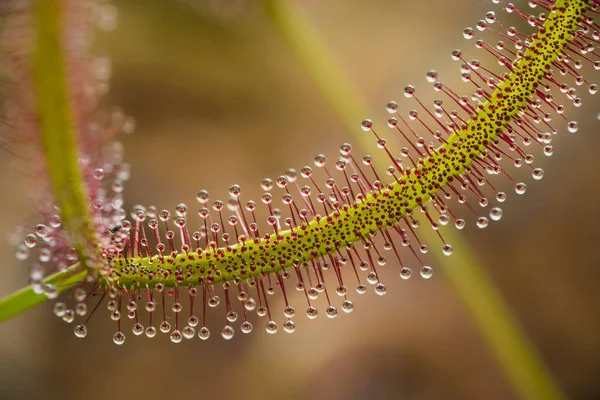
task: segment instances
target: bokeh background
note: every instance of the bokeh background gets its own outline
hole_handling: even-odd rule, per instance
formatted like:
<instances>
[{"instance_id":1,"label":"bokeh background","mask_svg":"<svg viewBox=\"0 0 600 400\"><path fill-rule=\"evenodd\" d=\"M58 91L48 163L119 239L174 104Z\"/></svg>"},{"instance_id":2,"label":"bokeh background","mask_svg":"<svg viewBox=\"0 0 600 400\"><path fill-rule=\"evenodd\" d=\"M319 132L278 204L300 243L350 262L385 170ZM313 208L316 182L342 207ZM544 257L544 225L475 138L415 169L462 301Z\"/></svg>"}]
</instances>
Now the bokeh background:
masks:
<instances>
[{"instance_id":1,"label":"bokeh background","mask_svg":"<svg viewBox=\"0 0 600 400\"><path fill-rule=\"evenodd\" d=\"M163 334L152 340L130 334L124 347L112 344L113 324L102 309L92 320L86 340L76 339L70 327L52 315L50 302L0 325L0 399L197 399L514 399L514 392L444 275L453 274L451 265L435 269L434 279L401 281L392 262L382 270L389 294L380 298L371 291L355 300L355 312L328 321L323 315L313 321L298 315L296 333L268 335L260 328L247 337L238 333L230 343L215 335L209 341L191 340L174 346ZM125 191L129 207L137 203L172 209L181 201L196 209L195 194L202 187L225 200L229 184L240 183L247 198L259 198L261 180L310 163L314 155L322 152L334 158L340 143L353 140L352 135L335 116L272 25L260 0L119 0L119 26L113 33L97 35L96 48L113 60L113 75L106 107L118 105L138 121L135 134L121 138L134 174ZM546 174L543 181L534 183L526 171L515 171L515 176L528 182L528 194L517 199L508 180L495 182L510 195L502 220L481 231L471 221L463 232L470 249L506 300L516 319L567 396L573 399L600 399L600 241L598 237L600 186L597 150L600 146L597 126L598 102L584 95L584 106L574 114L581 123L577 134L562 133L554 139L555 156L536 158ZM473 26L493 5L488 1L288 0L300 3L341 67L380 123L384 122L386 101L397 98L404 112L411 106L400 99L405 84L412 83L425 93L424 72L434 66L447 81L458 77L460 67L448 57L454 47L473 48L460 34L465 26ZM5 154L0 159L0 237L8 238L16 225L35 221L28 191L32 182L19 172L19 163ZM7 238L0 241L0 296L26 284L29 265L17 261ZM357 132L364 115L355 115ZM301 305L302 298L295 294L292 302Z\"/></svg>"}]
</instances>

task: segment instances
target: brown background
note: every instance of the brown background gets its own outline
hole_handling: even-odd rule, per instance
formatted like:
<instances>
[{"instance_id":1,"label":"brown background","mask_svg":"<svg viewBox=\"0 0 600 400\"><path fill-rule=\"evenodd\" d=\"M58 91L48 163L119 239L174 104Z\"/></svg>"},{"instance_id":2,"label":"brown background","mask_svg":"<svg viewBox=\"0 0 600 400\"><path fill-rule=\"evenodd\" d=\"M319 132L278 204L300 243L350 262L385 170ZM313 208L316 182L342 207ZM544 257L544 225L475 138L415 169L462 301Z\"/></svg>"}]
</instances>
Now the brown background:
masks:
<instances>
[{"instance_id":1,"label":"brown background","mask_svg":"<svg viewBox=\"0 0 600 400\"><path fill-rule=\"evenodd\" d=\"M173 346L163 334L152 340L128 334L126 346L116 347L111 339L114 328L104 309L91 322L86 340L75 339L71 328L53 316L49 302L0 326L0 399L224 398L265 399L513 399L514 393L439 268L432 280L400 281L393 263L384 272L389 294L381 298L370 292L357 300L354 313L333 319L296 317L297 333L271 336L258 329L248 337L237 336L229 343L215 336L205 343L197 339ZM320 152L334 156L340 143L353 140L335 118L270 25L258 1L225 0L215 1L119 0L120 21L117 31L99 35L97 47L113 59L112 90L106 103L121 107L138 120L136 134L122 138L134 174L125 191L129 206L139 203L172 209L182 200L195 210L195 192L204 187L216 197L226 198L228 185L239 182L248 198L258 198L261 178L274 178L289 167L301 168ZM577 134L562 133L554 140L555 156L537 158L547 175L535 185L527 172L515 171L515 176L528 181L528 195L516 198L508 181L494 182L510 194L502 220L481 232L471 220L463 234L514 312L521 325L566 393L573 399L596 399L600 394L600 272L598 228L600 196L597 123L598 103L584 95L584 107L576 114L581 126ZM459 65L450 61L449 52L456 47L473 48L461 38L462 28L474 25L493 5L487 1L305 0L301 2L338 61L381 123L386 117L384 107L389 98L400 100L403 85L410 83L427 93L424 72L434 66L449 79L457 76ZM35 221L27 194L29 182L7 155L0 160L0 236L8 237L16 224ZM15 261L13 248L4 239L0 243L0 295L25 285L28 265ZM357 127L364 115L356 115ZM411 106L401 101L402 111Z\"/></svg>"}]
</instances>

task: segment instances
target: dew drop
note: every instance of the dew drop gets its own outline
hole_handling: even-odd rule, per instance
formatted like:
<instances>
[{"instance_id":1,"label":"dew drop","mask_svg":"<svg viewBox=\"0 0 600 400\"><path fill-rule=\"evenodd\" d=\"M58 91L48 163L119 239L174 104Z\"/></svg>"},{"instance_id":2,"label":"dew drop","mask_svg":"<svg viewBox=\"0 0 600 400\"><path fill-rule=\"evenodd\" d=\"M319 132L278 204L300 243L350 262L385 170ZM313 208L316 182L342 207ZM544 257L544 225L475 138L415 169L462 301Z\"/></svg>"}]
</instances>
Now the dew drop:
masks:
<instances>
[{"instance_id":1,"label":"dew drop","mask_svg":"<svg viewBox=\"0 0 600 400\"><path fill-rule=\"evenodd\" d=\"M66 310L66 304L61 302L58 302L54 304L53 311L54 315L55 315L60 318L63 316Z\"/></svg>"},{"instance_id":2,"label":"dew drop","mask_svg":"<svg viewBox=\"0 0 600 400\"><path fill-rule=\"evenodd\" d=\"M26 260L28 258L29 254L29 249L26 245L22 244L18 247L16 254L15 255L17 259L17 260L22 261Z\"/></svg>"},{"instance_id":3,"label":"dew drop","mask_svg":"<svg viewBox=\"0 0 600 400\"><path fill-rule=\"evenodd\" d=\"M145 329L145 334L148 338L152 338L156 336L157 331L155 327L154 326L150 326Z\"/></svg>"},{"instance_id":4,"label":"dew drop","mask_svg":"<svg viewBox=\"0 0 600 400\"><path fill-rule=\"evenodd\" d=\"M257 315L261 317L265 317L263 316L267 315L267 311L266 307L261 305L257 309Z\"/></svg>"},{"instance_id":5,"label":"dew drop","mask_svg":"<svg viewBox=\"0 0 600 400\"><path fill-rule=\"evenodd\" d=\"M359 284L356 289L356 290L358 294L362 294L366 293L367 289L366 285L362 284Z\"/></svg>"},{"instance_id":6,"label":"dew drop","mask_svg":"<svg viewBox=\"0 0 600 400\"><path fill-rule=\"evenodd\" d=\"M465 226L466 223L465 222L463 219L457 219L455 222L455 227L460 230L462 230Z\"/></svg>"},{"instance_id":7,"label":"dew drop","mask_svg":"<svg viewBox=\"0 0 600 400\"><path fill-rule=\"evenodd\" d=\"M248 321L244 321L240 326L240 329L242 333L247 334L251 333L253 329L253 325Z\"/></svg>"},{"instance_id":8,"label":"dew drop","mask_svg":"<svg viewBox=\"0 0 600 400\"><path fill-rule=\"evenodd\" d=\"M449 256L453 253L453 247L451 245L447 244L445 244L442 250L444 255Z\"/></svg>"},{"instance_id":9,"label":"dew drop","mask_svg":"<svg viewBox=\"0 0 600 400\"><path fill-rule=\"evenodd\" d=\"M384 284L380 283L376 285L375 290L376 294L380 295L381 296L386 294L387 290L386 286Z\"/></svg>"},{"instance_id":10,"label":"dew drop","mask_svg":"<svg viewBox=\"0 0 600 400\"><path fill-rule=\"evenodd\" d=\"M506 194L503 192L498 192L496 197L497 201L502 203L503 202L506 200Z\"/></svg>"},{"instance_id":11,"label":"dew drop","mask_svg":"<svg viewBox=\"0 0 600 400\"><path fill-rule=\"evenodd\" d=\"M171 342L175 343L179 343L182 341L183 337L183 336L179 330L175 330L171 333L170 338Z\"/></svg>"},{"instance_id":12,"label":"dew drop","mask_svg":"<svg viewBox=\"0 0 600 400\"><path fill-rule=\"evenodd\" d=\"M285 317L289 318L293 318L295 314L295 310L294 307L290 306L286 306L283 313Z\"/></svg>"},{"instance_id":13,"label":"dew drop","mask_svg":"<svg viewBox=\"0 0 600 400\"><path fill-rule=\"evenodd\" d=\"M532 175L535 180L540 180L543 178L544 174L544 173L543 169L539 168L535 168L532 172Z\"/></svg>"},{"instance_id":14,"label":"dew drop","mask_svg":"<svg viewBox=\"0 0 600 400\"><path fill-rule=\"evenodd\" d=\"M85 316L87 313L87 307L86 303L80 302L82 303L77 303L75 307L75 313L79 316Z\"/></svg>"},{"instance_id":15,"label":"dew drop","mask_svg":"<svg viewBox=\"0 0 600 400\"><path fill-rule=\"evenodd\" d=\"M420 274L423 279L429 279L432 277L433 273L433 269L429 266L423 266L421 269Z\"/></svg>"},{"instance_id":16,"label":"dew drop","mask_svg":"<svg viewBox=\"0 0 600 400\"><path fill-rule=\"evenodd\" d=\"M84 325L77 325L74 329L74 333L76 337L80 338L84 338L87 334L87 327Z\"/></svg>"},{"instance_id":17,"label":"dew drop","mask_svg":"<svg viewBox=\"0 0 600 400\"><path fill-rule=\"evenodd\" d=\"M313 306L309 306L306 311L306 314L309 319L314 319L318 316L318 312L317 308Z\"/></svg>"},{"instance_id":18,"label":"dew drop","mask_svg":"<svg viewBox=\"0 0 600 400\"><path fill-rule=\"evenodd\" d=\"M43 287L43 291L47 298L50 299L54 299L58 297L58 292L57 288L53 285L49 284L44 284Z\"/></svg>"},{"instance_id":19,"label":"dew drop","mask_svg":"<svg viewBox=\"0 0 600 400\"><path fill-rule=\"evenodd\" d=\"M426 74L426 78L428 82L433 83L437 80L438 74L439 73L435 70L429 70Z\"/></svg>"},{"instance_id":20,"label":"dew drop","mask_svg":"<svg viewBox=\"0 0 600 400\"><path fill-rule=\"evenodd\" d=\"M111 314L111 319L114 321L119 321L121 317L121 312L118 310L114 310Z\"/></svg>"},{"instance_id":21,"label":"dew drop","mask_svg":"<svg viewBox=\"0 0 600 400\"><path fill-rule=\"evenodd\" d=\"M126 338L124 334L123 333L119 331L120 332L116 332L113 336L113 342L118 345L120 345L124 344Z\"/></svg>"},{"instance_id":22,"label":"dew drop","mask_svg":"<svg viewBox=\"0 0 600 400\"><path fill-rule=\"evenodd\" d=\"M277 332L278 328L277 324L273 321L269 321L266 326L266 332L270 334L274 334Z\"/></svg>"},{"instance_id":23,"label":"dew drop","mask_svg":"<svg viewBox=\"0 0 600 400\"><path fill-rule=\"evenodd\" d=\"M193 338L195 335L195 329L191 326L187 325L189 326L184 327L182 331L183 337L188 340Z\"/></svg>"},{"instance_id":24,"label":"dew drop","mask_svg":"<svg viewBox=\"0 0 600 400\"><path fill-rule=\"evenodd\" d=\"M393 101L391 101L387 103L386 108L387 112L391 114L395 113L397 110L397 102Z\"/></svg>"},{"instance_id":25,"label":"dew drop","mask_svg":"<svg viewBox=\"0 0 600 400\"><path fill-rule=\"evenodd\" d=\"M226 340L230 340L233 338L234 334L234 328L229 325L227 325L222 329L221 333L222 337Z\"/></svg>"},{"instance_id":26,"label":"dew drop","mask_svg":"<svg viewBox=\"0 0 600 400\"><path fill-rule=\"evenodd\" d=\"M63 315L62 317L63 321L67 323L71 323L73 322L75 318L75 314L73 310L69 309L67 309Z\"/></svg>"},{"instance_id":27,"label":"dew drop","mask_svg":"<svg viewBox=\"0 0 600 400\"><path fill-rule=\"evenodd\" d=\"M292 333L294 332L296 327L294 321L290 320L288 320L284 322L283 327L284 331L288 333Z\"/></svg>"},{"instance_id":28,"label":"dew drop","mask_svg":"<svg viewBox=\"0 0 600 400\"><path fill-rule=\"evenodd\" d=\"M338 312L336 307L329 305L326 310L326 315L330 318L334 318L337 316Z\"/></svg>"},{"instance_id":29,"label":"dew drop","mask_svg":"<svg viewBox=\"0 0 600 400\"><path fill-rule=\"evenodd\" d=\"M33 248L36 246L37 240L36 236L33 234L27 234L25 238L24 243L27 248Z\"/></svg>"},{"instance_id":30,"label":"dew drop","mask_svg":"<svg viewBox=\"0 0 600 400\"><path fill-rule=\"evenodd\" d=\"M364 119L361 124L361 126L362 130L366 132L371 131L373 124L372 120L370 119Z\"/></svg>"},{"instance_id":31,"label":"dew drop","mask_svg":"<svg viewBox=\"0 0 600 400\"><path fill-rule=\"evenodd\" d=\"M144 331L144 328L142 324L138 322L132 327L132 332L137 336L141 335Z\"/></svg>"},{"instance_id":32,"label":"dew drop","mask_svg":"<svg viewBox=\"0 0 600 400\"><path fill-rule=\"evenodd\" d=\"M207 327L203 327L199 330L198 335L198 337L203 340L207 340L210 336L210 332L208 328Z\"/></svg>"},{"instance_id":33,"label":"dew drop","mask_svg":"<svg viewBox=\"0 0 600 400\"><path fill-rule=\"evenodd\" d=\"M160 324L159 328L162 333L167 333L171 330L171 326L169 322L168 321L164 321Z\"/></svg>"},{"instance_id":34,"label":"dew drop","mask_svg":"<svg viewBox=\"0 0 600 400\"><path fill-rule=\"evenodd\" d=\"M253 311L256 307L256 300L255 302L254 298L249 298L245 301L244 302L244 308L248 311Z\"/></svg>"},{"instance_id":35,"label":"dew drop","mask_svg":"<svg viewBox=\"0 0 600 400\"><path fill-rule=\"evenodd\" d=\"M495 207L490 210L490 218L494 221L499 221L502 217L503 213L502 209L498 207Z\"/></svg>"},{"instance_id":36,"label":"dew drop","mask_svg":"<svg viewBox=\"0 0 600 400\"><path fill-rule=\"evenodd\" d=\"M226 319L230 322L232 322L232 323L236 321L238 317L238 315L237 313L233 311L229 311L226 315Z\"/></svg>"},{"instance_id":37,"label":"dew drop","mask_svg":"<svg viewBox=\"0 0 600 400\"><path fill-rule=\"evenodd\" d=\"M99 181L103 179L104 177L104 170L101 168L96 168L93 172L93 177L94 179Z\"/></svg>"},{"instance_id":38,"label":"dew drop","mask_svg":"<svg viewBox=\"0 0 600 400\"><path fill-rule=\"evenodd\" d=\"M486 228L488 226L489 222L488 218L486 217L478 217L477 222L477 226L482 229Z\"/></svg>"},{"instance_id":39,"label":"dew drop","mask_svg":"<svg viewBox=\"0 0 600 400\"><path fill-rule=\"evenodd\" d=\"M517 183L515 186L515 190L517 194L521 195L525 193L527 188L526 184L521 182L522 183Z\"/></svg>"},{"instance_id":40,"label":"dew drop","mask_svg":"<svg viewBox=\"0 0 600 400\"><path fill-rule=\"evenodd\" d=\"M403 267L400 272L400 277L405 280L409 279L412 275L412 271L411 269L407 267Z\"/></svg>"},{"instance_id":41,"label":"dew drop","mask_svg":"<svg viewBox=\"0 0 600 400\"><path fill-rule=\"evenodd\" d=\"M578 123L575 121L570 121L567 126L570 133L574 133L577 132L578 128Z\"/></svg>"},{"instance_id":42,"label":"dew drop","mask_svg":"<svg viewBox=\"0 0 600 400\"><path fill-rule=\"evenodd\" d=\"M208 304L209 304L209 306L213 308L218 306L220 302L220 300L219 296L215 296L211 297Z\"/></svg>"}]
</instances>

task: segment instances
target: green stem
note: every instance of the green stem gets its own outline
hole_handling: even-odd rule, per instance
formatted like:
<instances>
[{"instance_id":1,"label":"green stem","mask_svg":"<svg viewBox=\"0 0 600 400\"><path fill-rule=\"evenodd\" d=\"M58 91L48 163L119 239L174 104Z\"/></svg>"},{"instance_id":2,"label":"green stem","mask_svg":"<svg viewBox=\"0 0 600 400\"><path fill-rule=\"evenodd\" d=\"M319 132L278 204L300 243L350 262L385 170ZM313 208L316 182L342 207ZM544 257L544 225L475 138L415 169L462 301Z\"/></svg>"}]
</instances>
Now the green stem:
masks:
<instances>
[{"instance_id":1,"label":"green stem","mask_svg":"<svg viewBox=\"0 0 600 400\"><path fill-rule=\"evenodd\" d=\"M521 331L502 298L469 250L461 235L453 232L444 232L445 237L455 250L452 257L445 257L434 251L438 264L451 271L445 275L456 293L465 305L476 325L516 391L524 399L559 399L564 397L526 337ZM332 51L328 49L304 13L294 1L278 0L265 0L269 17L275 29L303 67L339 119L358 140L361 148L367 149L366 136L356 128L358 122L355 117L370 115L368 109L360 99L361 97L345 77L331 55ZM433 230L422 230L426 241L437 240Z\"/></svg>"},{"instance_id":2,"label":"green stem","mask_svg":"<svg viewBox=\"0 0 600 400\"><path fill-rule=\"evenodd\" d=\"M79 262L63 272L57 273L47 278L44 282L56 286L58 293L70 289L86 277L89 255L86 249L95 243L95 233L90 221L86 188L79 164L78 155L77 135L72 116L64 49L62 44L66 39L62 28L64 23L61 0L36 0L34 7L34 29L32 66L33 90L36 100L36 109L30 111L36 115L48 173L63 225L78 255ZM19 314L48 299L46 295L34 293L33 287L29 286L0 300L0 322Z\"/></svg>"},{"instance_id":3,"label":"green stem","mask_svg":"<svg viewBox=\"0 0 600 400\"><path fill-rule=\"evenodd\" d=\"M28 286L1 299L0 300L0 323L22 313L31 308L49 299L45 294L39 294L34 291L32 286ZM70 289L79 284L84 279L87 274L87 270L80 270L79 265L75 264L64 271L55 274L44 280L44 283L55 285L59 294Z\"/></svg>"},{"instance_id":4,"label":"green stem","mask_svg":"<svg viewBox=\"0 0 600 400\"><path fill-rule=\"evenodd\" d=\"M65 59L65 50L61 44L67 40L62 28L64 24L61 0L37 0L34 7L36 36L35 34L32 68L34 86L33 90L37 101L37 108L36 112L46 165L56 201L59 208L63 226L70 235L82 265L86 265L86 247L95 241L94 230L90 221L86 187L79 164L79 151L77 141L77 134L73 119L67 76L67 69Z\"/></svg>"}]
</instances>

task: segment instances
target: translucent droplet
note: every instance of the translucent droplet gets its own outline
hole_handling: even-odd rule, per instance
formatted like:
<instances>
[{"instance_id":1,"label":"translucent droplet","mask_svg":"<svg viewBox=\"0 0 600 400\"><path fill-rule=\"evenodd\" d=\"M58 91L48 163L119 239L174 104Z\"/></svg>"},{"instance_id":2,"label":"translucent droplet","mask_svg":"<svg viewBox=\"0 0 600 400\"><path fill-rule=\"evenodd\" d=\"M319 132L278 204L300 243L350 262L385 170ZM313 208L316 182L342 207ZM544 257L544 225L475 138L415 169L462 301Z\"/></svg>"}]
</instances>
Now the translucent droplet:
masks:
<instances>
[{"instance_id":1,"label":"translucent droplet","mask_svg":"<svg viewBox=\"0 0 600 400\"><path fill-rule=\"evenodd\" d=\"M389 101L386 107L387 112L391 114L395 113L397 110L397 103L394 101Z\"/></svg>"},{"instance_id":2,"label":"translucent droplet","mask_svg":"<svg viewBox=\"0 0 600 400\"><path fill-rule=\"evenodd\" d=\"M269 321L266 326L266 332L270 334L274 334L277 332L278 328L277 324L273 321Z\"/></svg>"},{"instance_id":3,"label":"translucent droplet","mask_svg":"<svg viewBox=\"0 0 600 400\"><path fill-rule=\"evenodd\" d=\"M283 327L284 331L288 333L292 333L294 332L296 327L294 321L290 320L288 320L284 322Z\"/></svg>"},{"instance_id":4,"label":"translucent droplet","mask_svg":"<svg viewBox=\"0 0 600 400\"><path fill-rule=\"evenodd\" d=\"M294 307L290 306L286 306L284 310L284 316L288 318L293 318L295 314L295 310Z\"/></svg>"},{"instance_id":5,"label":"translucent droplet","mask_svg":"<svg viewBox=\"0 0 600 400\"><path fill-rule=\"evenodd\" d=\"M115 309L111 314L111 319L114 321L119 321L121 317L121 313L120 311Z\"/></svg>"},{"instance_id":6,"label":"translucent droplet","mask_svg":"<svg viewBox=\"0 0 600 400\"><path fill-rule=\"evenodd\" d=\"M116 332L113 336L113 342L118 345L120 345L124 344L126 338L124 334L121 332Z\"/></svg>"},{"instance_id":7,"label":"translucent droplet","mask_svg":"<svg viewBox=\"0 0 600 400\"><path fill-rule=\"evenodd\" d=\"M515 190L517 194L521 195L525 193L527 189L527 188L526 184L521 182L522 183L517 183L515 186Z\"/></svg>"},{"instance_id":8,"label":"translucent droplet","mask_svg":"<svg viewBox=\"0 0 600 400\"><path fill-rule=\"evenodd\" d=\"M366 285L362 284L359 284L356 289L356 290L358 294L362 294L366 293L367 289Z\"/></svg>"},{"instance_id":9,"label":"translucent droplet","mask_svg":"<svg viewBox=\"0 0 600 400\"><path fill-rule=\"evenodd\" d=\"M261 316L259 317L263 317L267 314L267 310L265 306L259 306L257 309L257 315Z\"/></svg>"},{"instance_id":10,"label":"translucent droplet","mask_svg":"<svg viewBox=\"0 0 600 400\"><path fill-rule=\"evenodd\" d=\"M377 274L373 271L372 271L368 274L367 279L368 283L375 285L378 281Z\"/></svg>"},{"instance_id":11,"label":"translucent droplet","mask_svg":"<svg viewBox=\"0 0 600 400\"><path fill-rule=\"evenodd\" d=\"M159 328L162 333L168 333L171 329L171 325L168 321L164 321L160 324Z\"/></svg>"},{"instance_id":12,"label":"translucent droplet","mask_svg":"<svg viewBox=\"0 0 600 400\"><path fill-rule=\"evenodd\" d=\"M487 227L489 223L489 221L487 217L478 217L477 222L477 226L482 229Z\"/></svg>"},{"instance_id":13,"label":"translucent droplet","mask_svg":"<svg viewBox=\"0 0 600 400\"><path fill-rule=\"evenodd\" d=\"M426 75L426 78L428 82L433 83L437 80L438 74L436 70L429 70Z\"/></svg>"},{"instance_id":14,"label":"translucent droplet","mask_svg":"<svg viewBox=\"0 0 600 400\"><path fill-rule=\"evenodd\" d=\"M498 192L496 198L498 202L504 202L506 199L506 194L503 192Z\"/></svg>"},{"instance_id":15,"label":"translucent droplet","mask_svg":"<svg viewBox=\"0 0 600 400\"><path fill-rule=\"evenodd\" d=\"M326 310L326 315L330 318L334 318L337 316L338 312L336 307L329 305Z\"/></svg>"},{"instance_id":16,"label":"translucent droplet","mask_svg":"<svg viewBox=\"0 0 600 400\"><path fill-rule=\"evenodd\" d=\"M373 123L371 119L364 119L361 124L361 127L363 131L367 132L371 130L373 125Z\"/></svg>"},{"instance_id":17,"label":"translucent droplet","mask_svg":"<svg viewBox=\"0 0 600 400\"><path fill-rule=\"evenodd\" d=\"M494 221L499 221L502 217L503 213L502 209L498 207L495 207L491 209L490 214L490 218Z\"/></svg>"},{"instance_id":18,"label":"translucent droplet","mask_svg":"<svg viewBox=\"0 0 600 400\"><path fill-rule=\"evenodd\" d=\"M87 329L85 325L77 325L74 329L74 333L76 337L80 338L84 338L87 334Z\"/></svg>"},{"instance_id":19,"label":"translucent droplet","mask_svg":"<svg viewBox=\"0 0 600 400\"><path fill-rule=\"evenodd\" d=\"M336 289L336 293L340 296L345 296L347 292L347 287L344 285L339 285Z\"/></svg>"},{"instance_id":20,"label":"translucent droplet","mask_svg":"<svg viewBox=\"0 0 600 400\"><path fill-rule=\"evenodd\" d=\"M101 168L96 168L93 172L93 178L96 180L102 180L104 176L104 170Z\"/></svg>"},{"instance_id":21,"label":"translucent droplet","mask_svg":"<svg viewBox=\"0 0 600 400\"><path fill-rule=\"evenodd\" d=\"M238 316L237 312L231 311L226 314L226 319L230 322L235 322L237 320Z\"/></svg>"},{"instance_id":22,"label":"translucent droplet","mask_svg":"<svg viewBox=\"0 0 600 400\"><path fill-rule=\"evenodd\" d=\"M73 322L75 318L75 314L73 310L69 309L67 309L63 315L62 317L63 321L67 323L71 323Z\"/></svg>"},{"instance_id":23,"label":"translucent droplet","mask_svg":"<svg viewBox=\"0 0 600 400\"><path fill-rule=\"evenodd\" d=\"M198 335L198 337L203 340L207 340L210 336L210 332L208 328L207 327L203 327L199 330Z\"/></svg>"},{"instance_id":24,"label":"translucent droplet","mask_svg":"<svg viewBox=\"0 0 600 400\"><path fill-rule=\"evenodd\" d=\"M375 288L375 290L376 294L381 295L385 295L387 291L387 289L385 285L381 283L378 283Z\"/></svg>"},{"instance_id":25,"label":"translucent droplet","mask_svg":"<svg viewBox=\"0 0 600 400\"><path fill-rule=\"evenodd\" d=\"M213 308L218 306L220 302L220 300L219 296L213 296L209 301L209 306Z\"/></svg>"},{"instance_id":26,"label":"translucent droplet","mask_svg":"<svg viewBox=\"0 0 600 400\"><path fill-rule=\"evenodd\" d=\"M53 285L49 284L44 284L43 287L43 291L47 298L50 299L54 299L58 297L58 292L57 288Z\"/></svg>"},{"instance_id":27,"label":"translucent droplet","mask_svg":"<svg viewBox=\"0 0 600 400\"><path fill-rule=\"evenodd\" d=\"M247 334L251 333L253 329L253 325L248 321L245 321L241 324L240 328L241 332L245 334Z\"/></svg>"},{"instance_id":28,"label":"translucent droplet","mask_svg":"<svg viewBox=\"0 0 600 400\"><path fill-rule=\"evenodd\" d=\"M343 301L342 306L342 310L346 313L351 313L354 309L354 305L352 301L346 299L346 300Z\"/></svg>"},{"instance_id":29,"label":"translucent droplet","mask_svg":"<svg viewBox=\"0 0 600 400\"><path fill-rule=\"evenodd\" d=\"M578 123L575 121L570 121L567 126L570 133L574 133L577 132L578 128Z\"/></svg>"},{"instance_id":30,"label":"translucent droplet","mask_svg":"<svg viewBox=\"0 0 600 400\"><path fill-rule=\"evenodd\" d=\"M400 272L400 277L405 280L409 279L412 275L412 271L411 269L407 267L403 267Z\"/></svg>"},{"instance_id":31,"label":"translucent droplet","mask_svg":"<svg viewBox=\"0 0 600 400\"><path fill-rule=\"evenodd\" d=\"M544 175L544 171L540 168L536 168L532 171L532 175L535 180L540 180L542 179Z\"/></svg>"},{"instance_id":32,"label":"translucent droplet","mask_svg":"<svg viewBox=\"0 0 600 400\"><path fill-rule=\"evenodd\" d=\"M234 334L234 329L229 325L227 325L222 329L221 333L222 337L226 340L229 340L233 338Z\"/></svg>"},{"instance_id":33,"label":"translucent droplet","mask_svg":"<svg viewBox=\"0 0 600 400\"><path fill-rule=\"evenodd\" d=\"M37 242L37 239L35 235L33 234L27 234L25 238L24 243L27 248L34 248Z\"/></svg>"},{"instance_id":34,"label":"translucent droplet","mask_svg":"<svg viewBox=\"0 0 600 400\"><path fill-rule=\"evenodd\" d=\"M318 316L318 312L317 308L313 306L309 306L307 310L306 309L306 314L309 319L314 319Z\"/></svg>"},{"instance_id":35,"label":"translucent droplet","mask_svg":"<svg viewBox=\"0 0 600 400\"><path fill-rule=\"evenodd\" d=\"M444 255L449 256L453 253L453 247L451 245L447 244L445 244L442 250Z\"/></svg>"},{"instance_id":36,"label":"translucent droplet","mask_svg":"<svg viewBox=\"0 0 600 400\"><path fill-rule=\"evenodd\" d=\"M157 331L155 327L154 326L150 326L145 329L145 334L148 338L152 338L156 336Z\"/></svg>"},{"instance_id":37,"label":"translucent droplet","mask_svg":"<svg viewBox=\"0 0 600 400\"><path fill-rule=\"evenodd\" d=\"M463 219L457 219L455 222L455 227L460 230L464 228L466 223L465 222Z\"/></svg>"},{"instance_id":38,"label":"translucent droplet","mask_svg":"<svg viewBox=\"0 0 600 400\"><path fill-rule=\"evenodd\" d=\"M171 342L175 343L179 343L182 341L183 337L183 336L179 330L175 330L171 333L170 338Z\"/></svg>"},{"instance_id":39,"label":"translucent droplet","mask_svg":"<svg viewBox=\"0 0 600 400\"><path fill-rule=\"evenodd\" d=\"M429 266L423 266L421 269L420 274L423 279L428 279L432 277L433 273L433 269Z\"/></svg>"},{"instance_id":40,"label":"translucent droplet","mask_svg":"<svg viewBox=\"0 0 600 400\"><path fill-rule=\"evenodd\" d=\"M79 316L85 316L87 313L87 307L86 303L82 303L77 303L75 307L75 313Z\"/></svg>"},{"instance_id":41,"label":"translucent droplet","mask_svg":"<svg viewBox=\"0 0 600 400\"><path fill-rule=\"evenodd\" d=\"M255 302L254 298L249 298L245 301L244 302L244 306L247 311L253 311L256 307L256 300Z\"/></svg>"},{"instance_id":42,"label":"translucent droplet","mask_svg":"<svg viewBox=\"0 0 600 400\"><path fill-rule=\"evenodd\" d=\"M55 315L60 318L63 316L67 308L66 309L66 304L61 302L56 302L58 303L54 304L53 311L54 315Z\"/></svg>"},{"instance_id":43,"label":"translucent droplet","mask_svg":"<svg viewBox=\"0 0 600 400\"><path fill-rule=\"evenodd\" d=\"M191 326L187 325L189 326L184 327L182 331L182 334L185 339L192 339L195 335L195 329Z\"/></svg>"},{"instance_id":44,"label":"translucent droplet","mask_svg":"<svg viewBox=\"0 0 600 400\"><path fill-rule=\"evenodd\" d=\"M199 318L196 316L193 315L188 318L188 325L192 327L196 327L197 326L199 322Z\"/></svg>"}]
</instances>

